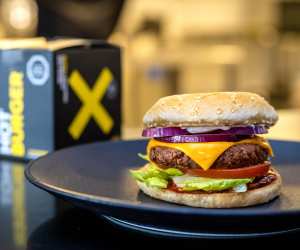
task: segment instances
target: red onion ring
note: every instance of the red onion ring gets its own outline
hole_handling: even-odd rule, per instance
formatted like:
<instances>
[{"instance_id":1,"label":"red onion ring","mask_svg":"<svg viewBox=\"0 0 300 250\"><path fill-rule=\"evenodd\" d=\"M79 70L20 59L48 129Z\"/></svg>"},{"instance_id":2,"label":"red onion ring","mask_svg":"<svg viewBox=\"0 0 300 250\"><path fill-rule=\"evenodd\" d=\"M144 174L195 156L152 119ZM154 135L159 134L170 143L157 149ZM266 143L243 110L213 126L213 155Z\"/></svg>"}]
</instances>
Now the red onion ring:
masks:
<instances>
[{"instance_id":1,"label":"red onion ring","mask_svg":"<svg viewBox=\"0 0 300 250\"><path fill-rule=\"evenodd\" d=\"M177 127L153 127L151 128L147 128L143 129L142 134L143 137L155 137L153 138L160 137L171 136L180 135L184 135L191 134L185 129L184 129Z\"/></svg>"},{"instance_id":2,"label":"red onion ring","mask_svg":"<svg viewBox=\"0 0 300 250\"><path fill-rule=\"evenodd\" d=\"M243 135L223 134L195 134L191 135L181 135L157 138L155 139L163 142L174 143L190 143L209 142L223 141L234 142L239 141L245 139L251 138L251 135Z\"/></svg>"},{"instance_id":3,"label":"red onion ring","mask_svg":"<svg viewBox=\"0 0 300 250\"><path fill-rule=\"evenodd\" d=\"M236 127L229 128L231 129L225 130L217 129L217 130L204 133L202 135L210 134L223 135L246 135L263 134L268 133L268 128L263 125L254 125L250 126ZM143 138L144 137L152 137L154 138L170 136L189 135L196 135L191 133L190 133L185 129L178 127L153 127L151 128L145 128L142 133Z\"/></svg>"},{"instance_id":4,"label":"red onion ring","mask_svg":"<svg viewBox=\"0 0 300 250\"><path fill-rule=\"evenodd\" d=\"M233 127L227 130L218 130L210 132L209 134L230 134L247 135L260 134L264 134L268 133L268 129L265 126L261 125L252 125L254 126L237 127Z\"/></svg>"}]
</instances>

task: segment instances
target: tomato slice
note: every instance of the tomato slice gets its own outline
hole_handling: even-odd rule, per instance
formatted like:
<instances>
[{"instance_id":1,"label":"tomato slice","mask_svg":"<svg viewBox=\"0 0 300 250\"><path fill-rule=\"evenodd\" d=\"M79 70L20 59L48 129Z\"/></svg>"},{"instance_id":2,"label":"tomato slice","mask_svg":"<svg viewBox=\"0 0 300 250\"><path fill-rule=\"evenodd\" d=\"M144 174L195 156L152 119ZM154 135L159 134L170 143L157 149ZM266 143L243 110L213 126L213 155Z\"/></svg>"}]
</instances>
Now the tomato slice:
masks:
<instances>
[{"instance_id":1,"label":"tomato slice","mask_svg":"<svg viewBox=\"0 0 300 250\"><path fill-rule=\"evenodd\" d=\"M232 169L213 169L205 170L198 168L200 169L187 169L186 168L185 173L195 176L214 178L230 178L234 179L243 178L253 178L258 176L262 176L268 173L270 166L270 162L266 162L264 163L247 167L238 168Z\"/></svg>"}]
</instances>

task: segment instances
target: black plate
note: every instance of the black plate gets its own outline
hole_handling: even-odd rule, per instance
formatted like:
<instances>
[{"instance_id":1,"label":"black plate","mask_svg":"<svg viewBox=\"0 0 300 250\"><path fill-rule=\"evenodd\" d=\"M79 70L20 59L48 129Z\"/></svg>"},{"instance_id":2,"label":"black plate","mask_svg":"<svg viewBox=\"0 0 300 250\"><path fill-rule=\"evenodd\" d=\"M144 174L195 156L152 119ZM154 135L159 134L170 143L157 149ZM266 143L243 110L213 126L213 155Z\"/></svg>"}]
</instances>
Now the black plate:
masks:
<instances>
[{"instance_id":1,"label":"black plate","mask_svg":"<svg viewBox=\"0 0 300 250\"><path fill-rule=\"evenodd\" d=\"M147 141L120 141L118 142L107 142L90 144L61 150L41 158L31 163L26 170L26 175L29 181L35 185L57 196L103 215L116 224L143 232L167 236L178 236L198 238L221 238L228 237L232 238L268 236L280 234L298 230L300 224L300 142L271 141L276 156L273 163L282 175L284 184L281 196L266 204L246 208L224 209L203 209L177 205L153 199L140 192L127 171L131 168L135 168L145 163L137 157L137 152L144 152Z\"/></svg>"}]
</instances>

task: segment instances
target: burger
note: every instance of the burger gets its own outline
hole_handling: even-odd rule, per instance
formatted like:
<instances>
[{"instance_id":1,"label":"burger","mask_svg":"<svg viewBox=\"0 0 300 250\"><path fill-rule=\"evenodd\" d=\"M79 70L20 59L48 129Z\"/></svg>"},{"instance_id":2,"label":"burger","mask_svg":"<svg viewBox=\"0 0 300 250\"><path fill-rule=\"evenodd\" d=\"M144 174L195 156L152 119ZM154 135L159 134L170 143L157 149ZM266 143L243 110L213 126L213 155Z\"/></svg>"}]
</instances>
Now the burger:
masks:
<instances>
[{"instance_id":1,"label":"burger","mask_svg":"<svg viewBox=\"0 0 300 250\"><path fill-rule=\"evenodd\" d=\"M281 184L281 177L277 170L271 165L270 159L273 155L272 147L262 135L267 133L269 128L275 124L278 119L276 111L264 98L254 93L242 92L216 92L212 93L189 94L168 96L160 99L150 108L143 118L144 126L142 136L150 138L145 155L138 154L148 162L139 169L131 170L131 174L139 187L144 193L154 198L166 201L195 207L216 208L243 207L268 202L280 194Z\"/></svg>"}]
</instances>

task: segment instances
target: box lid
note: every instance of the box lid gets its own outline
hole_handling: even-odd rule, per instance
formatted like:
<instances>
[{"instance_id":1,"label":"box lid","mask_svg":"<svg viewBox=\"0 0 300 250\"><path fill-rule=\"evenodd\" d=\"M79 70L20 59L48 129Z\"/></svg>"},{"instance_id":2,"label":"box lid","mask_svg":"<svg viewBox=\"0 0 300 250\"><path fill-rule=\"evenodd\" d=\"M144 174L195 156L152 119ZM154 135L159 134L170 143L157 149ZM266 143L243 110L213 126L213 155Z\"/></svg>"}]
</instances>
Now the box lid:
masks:
<instances>
[{"instance_id":1,"label":"box lid","mask_svg":"<svg viewBox=\"0 0 300 250\"><path fill-rule=\"evenodd\" d=\"M36 37L38 38L15 39L0 39L0 50L21 49L39 49L39 50L43 49L51 51L57 51L70 48L79 47L96 47L117 48L115 46L106 42L107 41L92 39L70 38L57 38L49 40L43 37Z\"/></svg>"}]
</instances>

